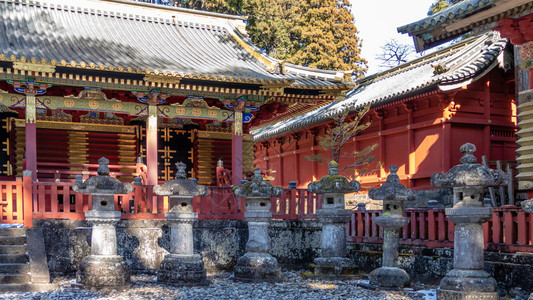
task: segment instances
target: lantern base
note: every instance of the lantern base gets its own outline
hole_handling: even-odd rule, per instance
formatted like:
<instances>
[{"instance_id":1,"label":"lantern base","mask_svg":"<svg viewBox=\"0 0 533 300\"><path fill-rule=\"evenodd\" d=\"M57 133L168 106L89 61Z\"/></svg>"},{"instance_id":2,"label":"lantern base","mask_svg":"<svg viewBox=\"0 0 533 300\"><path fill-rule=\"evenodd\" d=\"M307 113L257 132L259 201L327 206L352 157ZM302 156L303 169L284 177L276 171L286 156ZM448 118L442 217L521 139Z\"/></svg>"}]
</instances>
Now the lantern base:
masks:
<instances>
[{"instance_id":1,"label":"lantern base","mask_svg":"<svg viewBox=\"0 0 533 300\"><path fill-rule=\"evenodd\" d=\"M280 268L276 259L267 253L248 252L237 260L237 264L234 268L234 280L249 282L276 282L280 280Z\"/></svg>"},{"instance_id":2,"label":"lantern base","mask_svg":"<svg viewBox=\"0 0 533 300\"><path fill-rule=\"evenodd\" d=\"M371 285L387 288L398 288L402 287L409 286L410 282L410 276L403 269L396 267L381 267L372 271L369 275L369 280Z\"/></svg>"},{"instance_id":3,"label":"lantern base","mask_svg":"<svg viewBox=\"0 0 533 300\"><path fill-rule=\"evenodd\" d=\"M437 299L448 300L475 300L479 299L488 300L498 300L500 295L496 292L477 292L473 291L469 292L461 291L446 290L438 289L437 292Z\"/></svg>"},{"instance_id":4,"label":"lantern base","mask_svg":"<svg viewBox=\"0 0 533 300\"><path fill-rule=\"evenodd\" d=\"M160 282L183 285L206 285L209 283L206 279L206 271L200 255L187 255L187 256L172 254L167 254L161 264L159 270L158 269L157 281Z\"/></svg>"},{"instance_id":5,"label":"lantern base","mask_svg":"<svg viewBox=\"0 0 533 300\"><path fill-rule=\"evenodd\" d=\"M321 257L313 260L314 274L316 276L330 276L341 277L347 275L354 275L357 271L354 263L350 259L341 257Z\"/></svg>"},{"instance_id":6,"label":"lantern base","mask_svg":"<svg viewBox=\"0 0 533 300\"><path fill-rule=\"evenodd\" d=\"M117 289L128 288L130 281L130 273L127 264L122 256L114 255L89 255L84 258L79 265L79 269L76 275L76 279L77 283L82 284L84 288L111 289Z\"/></svg>"},{"instance_id":7,"label":"lantern base","mask_svg":"<svg viewBox=\"0 0 533 300\"><path fill-rule=\"evenodd\" d=\"M454 269L447 273L447 275L441 280L438 292L438 299L499 299L498 293L496 291L497 285L496 280L483 270L460 270Z\"/></svg>"}]
</instances>

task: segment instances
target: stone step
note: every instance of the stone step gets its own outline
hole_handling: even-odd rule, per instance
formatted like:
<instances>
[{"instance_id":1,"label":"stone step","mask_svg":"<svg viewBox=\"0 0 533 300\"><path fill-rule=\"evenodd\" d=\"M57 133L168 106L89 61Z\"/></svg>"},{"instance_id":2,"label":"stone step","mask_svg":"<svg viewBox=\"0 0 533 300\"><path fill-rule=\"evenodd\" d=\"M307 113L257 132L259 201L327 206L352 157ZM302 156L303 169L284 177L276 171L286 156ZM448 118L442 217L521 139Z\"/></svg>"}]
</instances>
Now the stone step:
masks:
<instances>
[{"instance_id":1,"label":"stone step","mask_svg":"<svg viewBox=\"0 0 533 300\"><path fill-rule=\"evenodd\" d=\"M0 274L0 284L26 284L30 283L31 279L31 276L27 273L25 274Z\"/></svg>"},{"instance_id":2,"label":"stone step","mask_svg":"<svg viewBox=\"0 0 533 300\"><path fill-rule=\"evenodd\" d=\"M0 292L37 292L52 291L58 288L59 287L55 284L0 284Z\"/></svg>"},{"instance_id":3,"label":"stone step","mask_svg":"<svg viewBox=\"0 0 533 300\"><path fill-rule=\"evenodd\" d=\"M26 236L0 236L0 245L24 245L26 242Z\"/></svg>"},{"instance_id":4,"label":"stone step","mask_svg":"<svg viewBox=\"0 0 533 300\"><path fill-rule=\"evenodd\" d=\"M27 246L25 245L0 245L0 255L3 254L25 254L27 251Z\"/></svg>"},{"instance_id":5,"label":"stone step","mask_svg":"<svg viewBox=\"0 0 533 300\"><path fill-rule=\"evenodd\" d=\"M29 263L4 263L0 264L0 274L7 274L11 273L20 274L24 274L30 272L30 267Z\"/></svg>"},{"instance_id":6,"label":"stone step","mask_svg":"<svg viewBox=\"0 0 533 300\"><path fill-rule=\"evenodd\" d=\"M25 236L26 234L26 229L24 228L1 228L0 231L0 236Z\"/></svg>"},{"instance_id":7,"label":"stone step","mask_svg":"<svg viewBox=\"0 0 533 300\"><path fill-rule=\"evenodd\" d=\"M28 256L25 254L0 254L0 264L7 263L28 263L29 261Z\"/></svg>"}]
</instances>

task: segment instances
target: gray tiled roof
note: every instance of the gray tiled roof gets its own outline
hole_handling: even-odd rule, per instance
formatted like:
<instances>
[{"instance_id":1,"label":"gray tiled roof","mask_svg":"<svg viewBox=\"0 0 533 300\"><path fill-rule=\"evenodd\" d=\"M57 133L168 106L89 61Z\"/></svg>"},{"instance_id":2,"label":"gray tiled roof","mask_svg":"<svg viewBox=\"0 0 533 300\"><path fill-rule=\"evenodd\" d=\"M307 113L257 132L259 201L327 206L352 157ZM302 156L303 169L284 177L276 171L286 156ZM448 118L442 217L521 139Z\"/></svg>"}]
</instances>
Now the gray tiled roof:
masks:
<instances>
[{"instance_id":1,"label":"gray tiled roof","mask_svg":"<svg viewBox=\"0 0 533 300\"><path fill-rule=\"evenodd\" d=\"M84 66L98 69L101 64L107 70L110 65L116 70L121 66L126 73L129 67L135 73L144 74L146 70L173 73L180 75L198 74L239 79L245 82L265 80L270 81L295 80L293 87L309 88L330 87L341 84L335 81L336 72L310 69L306 70L290 65L285 66L289 73L269 72L265 63L277 63L275 59L257 53L245 38L240 37L236 28L243 20L239 17L197 12L186 10L117 0L113 1L95 0L88 1L72 0L67 1L53 0L32 1L20 0L0 0L0 51L9 61L9 57L54 61L58 64L64 60L69 68L72 61L77 67Z\"/></svg>"},{"instance_id":2,"label":"gray tiled roof","mask_svg":"<svg viewBox=\"0 0 533 300\"><path fill-rule=\"evenodd\" d=\"M492 6L501 0L464 0L423 19L397 28L398 32L403 33L410 33L422 30L429 30L437 27L452 20L460 19L467 16Z\"/></svg>"},{"instance_id":3,"label":"gray tiled roof","mask_svg":"<svg viewBox=\"0 0 533 300\"><path fill-rule=\"evenodd\" d=\"M497 64L497 58L506 46L507 40L500 38L498 33L489 33L477 38L473 38L456 45L451 46L436 53L428 55L385 72L360 80L357 87L348 92L347 97L344 101L331 103L327 105L295 117L251 131L256 141L263 140L329 121L331 117L349 107L356 110L370 103L374 107L383 105L429 91L439 89L446 90L458 88L473 81L492 69ZM439 74L434 74L435 66L441 67L443 71Z\"/></svg>"}]
</instances>

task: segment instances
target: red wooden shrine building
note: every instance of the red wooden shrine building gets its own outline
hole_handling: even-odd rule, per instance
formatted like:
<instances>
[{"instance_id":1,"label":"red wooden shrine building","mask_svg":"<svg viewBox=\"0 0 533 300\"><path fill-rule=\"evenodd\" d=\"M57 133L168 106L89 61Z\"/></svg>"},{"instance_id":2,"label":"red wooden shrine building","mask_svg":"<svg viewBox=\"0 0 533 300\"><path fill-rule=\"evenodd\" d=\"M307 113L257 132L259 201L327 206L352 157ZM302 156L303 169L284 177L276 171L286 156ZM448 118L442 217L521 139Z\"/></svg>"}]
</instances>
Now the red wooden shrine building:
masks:
<instances>
[{"instance_id":1,"label":"red wooden shrine building","mask_svg":"<svg viewBox=\"0 0 533 300\"><path fill-rule=\"evenodd\" d=\"M184 161L189 167L189 176L206 185L216 185L217 161L221 158L232 175L224 180L236 183L255 165L265 170L273 169L274 184L285 185L293 179L301 187L325 174L325 166L304 160L305 155L318 153L317 137L324 134L329 114L340 108L342 102L334 102L355 86L350 73L311 69L288 64L263 55L245 36L243 19L239 17L119 0L59 1L0 0L0 189L1 223L22 223L31 228L32 218L82 219L90 204L89 197L72 193L71 182L76 174L95 175L96 160L102 156L108 157L115 176L127 182L140 175L143 181L132 194L116 197L115 207L123 212L122 219L163 219L168 203L150 192L153 185L173 177L175 162ZM391 163L399 164L402 181L413 189L427 188L430 174L448 169L459 161L457 147L465 141L474 142L489 160L514 160L516 126L513 73L509 68L506 41L494 34L458 44L404 65L361 80L357 88L350 91L346 100L360 106L372 102L372 110L367 117L373 125L348 146L355 150L377 142L376 159L384 163L379 171L358 179L365 184L372 184L384 179ZM413 211L408 212L411 222L402 232L402 242L451 246L453 224L446 219L443 211ZM273 217L277 219L309 219L320 206L320 199L301 188L287 189L281 197L273 199ZM231 197L227 187L212 187L212 196L193 200L200 219L242 219L243 202ZM379 231L372 218L378 213L355 211L349 227L349 241L379 241ZM503 228L512 233L514 218L533 224L523 212L497 210L486 232L493 234L494 245L501 245ZM524 245L529 239L525 230L504 242ZM512 251L529 251L527 246Z\"/></svg>"},{"instance_id":2,"label":"red wooden shrine building","mask_svg":"<svg viewBox=\"0 0 533 300\"><path fill-rule=\"evenodd\" d=\"M33 171L35 180L44 181L54 177L49 173L59 170L61 180L72 179L72 171L82 171L78 165L95 163L104 154L118 170L117 176L131 181L132 171L125 167L135 166L139 156L147 166L145 184L152 185L173 177L175 162L184 161L189 166L190 174L204 184L214 184L215 167L219 158L226 162L226 168L233 171L234 181L239 183L243 172L252 170L253 143L249 134L249 128L274 117L333 100L353 86L349 72L338 72L310 69L284 63L263 55L245 38L243 19L239 17L124 1L54 1L33 2L1 0L0 13L3 31L0 37L0 79L2 118L1 140L2 144L0 171L4 180L21 176L25 157L25 169Z\"/></svg>"},{"instance_id":3,"label":"red wooden shrine building","mask_svg":"<svg viewBox=\"0 0 533 300\"><path fill-rule=\"evenodd\" d=\"M445 172L458 163L461 155L458 149L465 141L476 144L478 158L484 155L490 160L515 160L516 109L512 55L506 47L507 41L494 32L476 38L472 38L381 73L359 80L356 88L348 92L346 101L329 104L295 117L262 125L253 131L256 143L256 165L265 170L271 169L277 171L273 174L275 184L283 184L289 181L296 181L301 188L327 174L327 165L307 160L306 156L315 155L323 150L318 144L318 137L324 135L331 124L331 117L343 109L346 104L359 109L371 103L371 109L364 118L363 123L370 121L372 125L347 144L343 150L347 154L374 144L378 145L374 151L375 161L368 169L378 168L376 172L357 178L365 186L376 186L385 180L390 166L397 163L399 169L398 174L405 185L416 190L431 188L429 177L434 173ZM341 158L340 165L353 164L353 158ZM383 163L380 168L375 162ZM324 156L328 156L328 152L322 152Z\"/></svg>"},{"instance_id":4,"label":"red wooden shrine building","mask_svg":"<svg viewBox=\"0 0 533 300\"><path fill-rule=\"evenodd\" d=\"M226 184L239 183L247 171L253 171L253 141L249 132L250 128L277 117L296 113L301 110L332 101L354 86L350 72L325 71L292 65L266 56L246 38L244 19L240 17L120 0L61 1L57 0L33 1L0 0L0 172L0 179L10 183L23 176L23 170L32 171L34 212L82 213L87 204L77 203L67 186L56 188L73 180L75 174L95 175L98 159L104 155L109 159L114 176L124 181L132 181L134 176L141 176L144 189L174 177L176 163L182 161L187 164L190 177L197 178L200 184L215 185L217 161L225 161ZM141 211L164 213L163 204L154 198L153 203L143 203ZM18 212L7 221L20 223L21 205L9 204L3 211ZM5 195L14 194L21 187L13 185Z\"/></svg>"}]
</instances>

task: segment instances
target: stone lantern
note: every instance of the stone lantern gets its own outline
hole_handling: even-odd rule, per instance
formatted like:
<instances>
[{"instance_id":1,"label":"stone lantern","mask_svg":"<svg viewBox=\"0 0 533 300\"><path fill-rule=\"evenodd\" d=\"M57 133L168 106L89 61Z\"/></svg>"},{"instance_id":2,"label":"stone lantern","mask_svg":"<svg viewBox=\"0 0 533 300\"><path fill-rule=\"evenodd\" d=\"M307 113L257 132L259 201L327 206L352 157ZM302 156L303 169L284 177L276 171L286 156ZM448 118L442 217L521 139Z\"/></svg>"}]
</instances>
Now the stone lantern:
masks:
<instances>
[{"instance_id":1,"label":"stone lantern","mask_svg":"<svg viewBox=\"0 0 533 300\"><path fill-rule=\"evenodd\" d=\"M383 251L382 267L374 270L369 274L370 284L382 287L400 287L407 286L410 282L410 277L404 270L398 267L398 247L399 235L398 230L409 223L409 219L403 216L404 201L415 199L415 192L406 188L405 186L401 184L397 174L398 168L394 163L390 168L390 173L385 183L379 188L369 190L369 197L374 200L383 200L383 214L375 219L376 223L383 228L384 232Z\"/></svg>"},{"instance_id":2,"label":"stone lantern","mask_svg":"<svg viewBox=\"0 0 533 300\"><path fill-rule=\"evenodd\" d=\"M507 177L505 173L499 170L494 170L476 163L477 159L473 154L477 149L473 144L467 143L460 147L460 151L465 154L461 159L461 164L454 166L446 174L438 173L431 176L431 184L436 187L442 187L453 188L453 207L445 209L446 216L455 224L454 239L454 254L453 269L441 280L438 292L438 298L447 299L464 299L468 298L477 299L498 299L497 284L494 278L484 270L484 240L482 223L487 222L492 214L492 208L483 206L484 193L487 187L495 187L507 184Z\"/></svg>"},{"instance_id":3,"label":"stone lantern","mask_svg":"<svg viewBox=\"0 0 533 300\"><path fill-rule=\"evenodd\" d=\"M197 213L193 213L192 197L201 197L209 195L209 189L202 185L198 185L194 179L186 180L186 166L182 161L175 166L177 166L176 179L166 181L162 186L156 185L154 188L154 194L169 196L169 212L165 213L165 218L170 224L170 254L166 255L159 268L157 277L157 281L162 282L182 284L207 284L206 273L201 255L194 253L193 240L193 223L198 217Z\"/></svg>"},{"instance_id":4,"label":"stone lantern","mask_svg":"<svg viewBox=\"0 0 533 300\"><path fill-rule=\"evenodd\" d=\"M77 282L88 288L119 288L124 287L130 283L130 275L128 267L122 256L117 255L117 245L115 224L120 220L121 212L114 209L114 195L119 194L127 194L133 191L132 185L128 183L122 183L115 178L109 176L110 171L108 167L109 160L103 157L98 160L99 164L97 171L98 175L90 177L82 183L82 175L77 175L73 186L73 190L78 193L92 194L92 209L85 212L86 220L92 224L91 255L87 256L81 261L77 275Z\"/></svg>"},{"instance_id":5,"label":"stone lantern","mask_svg":"<svg viewBox=\"0 0 533 300\"><path fill-rule=\"evenodd\" d=\"M314 259L314 275L324 275L337 276L349 273L354 269L354 265L350 259L346 258L346 224L351 220L352 211L345 209L345 194L357 192L360 188L359 182L355 181L349 181L343 176L339 175L338 164L332 160L329 164L328 175L308 185L309 192L319 194L323 194L322 209L317 210L317 219L322 225L321 243L322 249L321 257Z\"/></svg>"},{"instance_id":6,"label":"stone lantern","mask_svg":"<svg viewBox=\"0 0 533 300\"><path fill-rule=\"evenodd\" d=\"M251 181L246 182L240 186L234 187L233 192L236 197L245 197L245 205L246 211L243 216L248 223L249 234L246 249L246 253L238 259L234 271L234 279L244 281L277 281L280 277L280 270L276 258L270 255L271 243L268 231L269 225L272 215L271 210L271 201L270 197L280 196L284 190L280 187L275 187L271 184L263 180L260 169L257 167Z\"/></svg>"}]
</instances>

